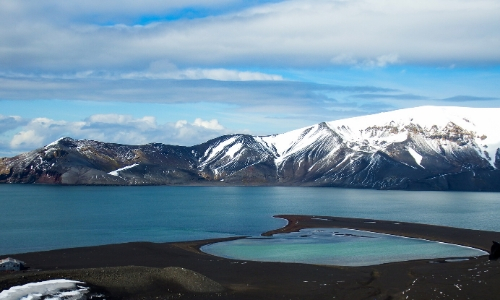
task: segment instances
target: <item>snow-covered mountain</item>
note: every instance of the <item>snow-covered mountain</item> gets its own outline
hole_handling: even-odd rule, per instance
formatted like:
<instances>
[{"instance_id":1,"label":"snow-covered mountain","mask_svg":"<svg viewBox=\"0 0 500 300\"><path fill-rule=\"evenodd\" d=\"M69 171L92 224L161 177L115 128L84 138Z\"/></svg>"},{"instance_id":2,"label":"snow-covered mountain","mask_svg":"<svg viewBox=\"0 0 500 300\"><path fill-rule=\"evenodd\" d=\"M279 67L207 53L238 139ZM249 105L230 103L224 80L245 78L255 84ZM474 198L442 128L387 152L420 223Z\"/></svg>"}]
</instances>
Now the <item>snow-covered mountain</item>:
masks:
<instances>
[{"instance_id":1,"label":"snow-covered mountain","mask_svg":"<svg viewBox=\"0 0 500 300\"><path fill-rule=\"evenodd\" d=\"M281 134L266 136L234 135L223 136L192 147L173 146L161 144L151 144L139 146L119 145L86 140L61 139L42 148L11 158L5 158L0 163L0 182L23 182L77 184L209 184L232 185L287 185L332 186L385 189L449 190L491 190L500 191L500 133L497 129L500 123L496 118L500 113L498 108L431 107L426 106L322 123Z\"/></svg>"}]
</instances>

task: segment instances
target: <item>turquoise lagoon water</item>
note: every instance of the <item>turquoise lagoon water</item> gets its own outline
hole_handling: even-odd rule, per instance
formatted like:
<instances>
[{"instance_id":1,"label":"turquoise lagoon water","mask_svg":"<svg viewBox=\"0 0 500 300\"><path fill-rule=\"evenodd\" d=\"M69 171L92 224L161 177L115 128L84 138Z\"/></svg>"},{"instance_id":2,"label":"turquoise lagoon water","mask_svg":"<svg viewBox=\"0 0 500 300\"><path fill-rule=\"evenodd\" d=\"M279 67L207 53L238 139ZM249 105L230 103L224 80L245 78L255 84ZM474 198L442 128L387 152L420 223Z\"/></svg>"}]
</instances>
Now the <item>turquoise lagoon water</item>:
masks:
<instances>
[{"instance_id":1,"label":"turquoise lagoon water","mask_svg":"<svg viewBox=\"0 0 500 300\"><path fill-rule=\"evenodd\" d=\"M249 238L211 244L201 247L202 251L214 255L232 259L275 262L303 263L346 266L363 266L393 262L419 259L450 258L480 256L488 253L477 249L450 244L433 242L420 239L416 239L349 229L316 228L318 229L304 229L296 233L278 234L268 238Z\"/></svg>"},{"instance_id":2,"label":"turquoise lagoon water","mask_svg":"<svg viewBox=\"0 0 500 300\"><path fill-rule=\"evenodd\" d=\"M164 186L136 187L55 186L33 185L0 185L0 254L28 252L61 248L139 241L163 242L237 236L258 236L263 232L284 226L286 221L271 217L277 214L303 214L366 218L423 223L495 231L500 232L500 224L497 220L500 212L500 193L427 192L387 191L300 187L170 187Z\"/></svg>"}]
</instances>

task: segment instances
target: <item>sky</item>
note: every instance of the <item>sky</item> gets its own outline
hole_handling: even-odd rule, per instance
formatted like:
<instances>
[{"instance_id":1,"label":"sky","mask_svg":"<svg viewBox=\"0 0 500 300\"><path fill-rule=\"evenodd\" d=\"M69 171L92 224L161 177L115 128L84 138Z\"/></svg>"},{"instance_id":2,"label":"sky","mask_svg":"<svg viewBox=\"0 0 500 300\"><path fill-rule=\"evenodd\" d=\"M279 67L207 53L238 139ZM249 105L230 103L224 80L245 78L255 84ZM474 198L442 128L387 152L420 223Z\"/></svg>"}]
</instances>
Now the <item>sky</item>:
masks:
<instances>
[{"instance_id":1,"label":"sky","mask_svg":"<svg viewBox=\"0 0 500 300\"><path fill-rule=\"evenodd\" d=\"M0 5L0 157L8 157L40 147L64 136L127 144L161 143L191 146L225 134L240 133L262 135L281 133L321 122L425 105L480 107L500 107L500 0L290 0L286 1L246 0L141 0L72 0L1 0Z\"/></svg>"}]
</instances>

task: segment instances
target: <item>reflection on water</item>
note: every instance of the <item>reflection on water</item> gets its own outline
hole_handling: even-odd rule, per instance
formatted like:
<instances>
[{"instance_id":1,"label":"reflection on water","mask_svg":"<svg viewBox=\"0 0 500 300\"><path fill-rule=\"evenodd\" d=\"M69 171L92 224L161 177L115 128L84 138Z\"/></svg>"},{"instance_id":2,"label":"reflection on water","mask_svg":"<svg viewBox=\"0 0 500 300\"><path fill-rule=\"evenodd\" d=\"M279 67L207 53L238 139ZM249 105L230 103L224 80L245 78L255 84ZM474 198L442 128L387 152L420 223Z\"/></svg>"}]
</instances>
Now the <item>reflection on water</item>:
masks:
<instances>
[{"instance_id":1,"label":"reflection on water","mask_svg":"<svg viewBox=\"0 0 500 300\"><path fill-rule=\"evenodd\" d=\"M458 258L486 255L485 251L467 247L418 239L347 229L320 228L322 229L304 229L299 232L286 234L278 234L268 238L249 238L217 243L204 246L201 250L207 253L227 258L244 260L278 262L287 262L317 264L347 266L361 266L374 265L391 262L421 259L448 258Z\"/></svg>"}]
</instances>

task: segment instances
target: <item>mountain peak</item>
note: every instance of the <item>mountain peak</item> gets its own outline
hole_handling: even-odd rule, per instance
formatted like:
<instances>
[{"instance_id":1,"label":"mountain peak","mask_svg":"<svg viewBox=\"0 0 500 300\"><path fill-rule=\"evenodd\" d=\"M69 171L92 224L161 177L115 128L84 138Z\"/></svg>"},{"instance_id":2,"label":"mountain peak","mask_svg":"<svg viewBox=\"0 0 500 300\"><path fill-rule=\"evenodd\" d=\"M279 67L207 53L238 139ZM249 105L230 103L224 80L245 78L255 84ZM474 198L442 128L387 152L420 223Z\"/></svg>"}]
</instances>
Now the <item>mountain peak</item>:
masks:
<instances>
[{"instance_id":1,"label":"mountain peak","mask_svg":"<svg viewBox=\"0 0 500 300\"><path fill-rule=\"evenodd\" d=\"M125 185L169 184L239 185L301 185L388 189L459 190L483 190L500 191L500 136L496 117L500 109L425 106L321 123L280 134L265 136L254 136L239 134L222 136L192 147L174 146L155 143L139 146L131 146L85 140L62 138L40 149L11 158L0 161L0 182L24 182L70 184L102 184Z\"/></svg>"}]
</instances>

